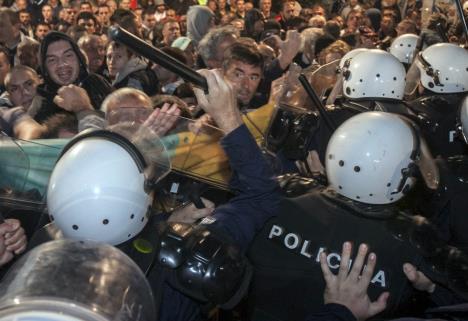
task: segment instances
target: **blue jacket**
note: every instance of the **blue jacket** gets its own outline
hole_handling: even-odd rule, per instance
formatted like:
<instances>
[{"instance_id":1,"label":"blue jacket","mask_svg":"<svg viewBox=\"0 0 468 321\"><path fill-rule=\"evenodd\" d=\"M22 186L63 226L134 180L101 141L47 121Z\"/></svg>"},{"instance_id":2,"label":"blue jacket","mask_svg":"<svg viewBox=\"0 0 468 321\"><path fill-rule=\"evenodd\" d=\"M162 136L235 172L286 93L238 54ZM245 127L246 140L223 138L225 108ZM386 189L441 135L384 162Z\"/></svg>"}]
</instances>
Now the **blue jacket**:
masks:
<instances>
[{"instance_id":1,"label":"blue jacket","mask_svg":"<svg viewBox=\"0 0 468 321\"><path fill-rule=\"evenodd\" d=\"M268 219L274 216L279 207L280 192L272 171L268 164L264 159L261 152L246 126L242 125L224 137L221 143L229 159L233 175L230 186L238 195L227 203L217 208L213 215L215 221L211 226L224 232L234 240L245 253L255 235ZM164 288L159 313L159 321L191 321L200 319L200 305L196 302L164 283Z\"/></svg>"}]
</instances>

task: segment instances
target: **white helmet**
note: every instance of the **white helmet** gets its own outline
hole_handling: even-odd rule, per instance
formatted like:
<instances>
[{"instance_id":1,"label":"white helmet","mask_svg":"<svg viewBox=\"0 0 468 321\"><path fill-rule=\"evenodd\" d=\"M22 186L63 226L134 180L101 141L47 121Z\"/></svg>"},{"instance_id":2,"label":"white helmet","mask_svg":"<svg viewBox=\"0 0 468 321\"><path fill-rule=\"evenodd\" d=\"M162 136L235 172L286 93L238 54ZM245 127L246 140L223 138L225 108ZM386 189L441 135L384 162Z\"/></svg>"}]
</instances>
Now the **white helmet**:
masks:
<instances>
[{"instance_id":1,"label":"white helmet","mask_svg":"<svg viewBox=\"0 0 468 321\"><path fill-rule=\"evenodd\" d=\"M468 143L468 96L466 96L464 100L460 109L460 115L461 129L463 137L466 143Z\"/></svg>"},{"instance_id":2,"label":"white helmet","mask_svg":"<svg viewBox=\"0 0 468 321\"><path fill-rule=\"evenodd\" d=\"M340 126L334 133L329 142L326 153L326 172L331 187L338 193L350 199L369 204L386 204L395 202L402 198L407 190L413 185L414 181L413 177L415 165L419 166L428 159L433 160L430 156L423 156L427 149L409 120L399 115L382 112L364 112L349 119ZM425 166L427 176L438 182L437 171L435 165L431 164L433 167Z\"/></svg>"},{"instance_id":3,"label":"white helmet","mask_svg":"<svg viewBox=\"0 0 468 321\"><path fill-rule=\"evenodd\" d=\"M166 175L170 166L164 147L154 133L149 130L141 130L135 131L121 130L126 124L119 124L115 131L106 131L102 130L85 133L74 138L64 149L52 173L48 187L47 200L49 214L52 220L67 238L96 241L116 245L134 237L143 229L148 220L148 214L153 198L150 188L152 183Z\"/></svg>"},{"instance_id":4,"label":"white helmet","mask_svg":"<svg viewBox=\"0 0 468 321\"><path fill-rule=\"evenodd\" d=\"M420 80L424 88L436 93L455 93L468 91L468 51L456 45L447 43L438 43L427 48L418 55L417 63L420 73Z\"/></svg>"},{"instance_id":5,"label":"white helmet","mask_svg":"<svg viewBox=\"0 0 468 321\"><path fill-rule=\"evenodd\" d=\"M412 34L404 34L394 39L389 49L390 53L396 57L401 63L407 64L411 64L412 62L419 38L419 36Z\"/></svg>"},{"instance_id":6,"label":"white helmet","mask_svg":"<svg viewBox=\"0 0 468 321\"><path fill-rule=\"evenodd\" d=\"M360 53L344 64L342 72L343 78L343 94L347 97L353 99L367 99L371 98L378 99L395 99L402 100L405 87L405 68L394 56L389 53L382 50L374 49Z\"/></svg>"},{"instance_id":7,"label":"white helmet","mask_svg":"<svg viewBox=\"0 0 468 321\"><path fill-rule=\"evenodd\" d=\"M353 58L360 53L368 51L370 49L364 48L356 48L346 53L341 59L339 65L340 69L342 69L347 61Z\"/></svg>"}]
</instances>

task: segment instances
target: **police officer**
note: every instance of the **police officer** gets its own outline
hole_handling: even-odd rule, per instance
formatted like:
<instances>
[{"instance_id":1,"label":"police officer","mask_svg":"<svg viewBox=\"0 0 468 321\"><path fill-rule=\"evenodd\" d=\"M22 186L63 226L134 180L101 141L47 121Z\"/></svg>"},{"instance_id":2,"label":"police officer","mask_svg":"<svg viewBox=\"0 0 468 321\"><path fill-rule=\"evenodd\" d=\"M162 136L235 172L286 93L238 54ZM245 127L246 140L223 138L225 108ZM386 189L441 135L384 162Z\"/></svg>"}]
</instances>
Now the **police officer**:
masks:
<instances>
[{"instance_id":1,"label":"police officer","mask_svg":"<svg viewBox=\"0 0 468 321\"><path fill-rule=\"evenodd\" d=\"M361 49L355 49L344 56L340 62L341 77L337 81L332 93L337 99L327 100L334 105L327 106L327 115L333 122L333 126L338 126L349 118L359 113L369 111L382 111L408 115L408 109L403 103L405 84L405 67L391 54L382 50L375 49L371 50ZM312 136L309 150L317 151L321 164L325 164L325 153L328 142L335 128L331 128L321 119L318 126L310 135ZM336 86L340 87L342 95L337 92Z\"/></svg>"},{"instance_id":2,"label":"police officer","mask_svg":"<svg viewBox=\"0 0 468 321\"><path fill-rule=\"evenodd\" d=\"M225 135L222 142L234 173L231 188L239 193L230 202L217 208L210 219L197 226L178 223L156 224L164 220L165 215L150 216L154 184L167 173L169 165L155 136L141 128L134 129L125 127L111 131L96 131L80 135L66 146L51 176L48 192L48 210L54 225L60 229L49 228L48 233L57 238L61 232L67 238L94 240L117 245L128 253L146 273L154 291L156 304L160 308L155 320L196 320L200 315L200 302L210 302L228 307L238 302L247 288L250 277L248 265L242 254L267 219L276 213L279 196L273 176L258 147L242 120L231 85L226 82L218 71L202 71L209 85L209 94L196 90L198 102L211 115Z\"/></svg>"},{"instance_id":3,"label":"police officer","mask_svg":"<svg viewBox=\"0 0 468 321\"><path fill-rule=\"evenodd\" d=\"M342 124L331 137L326 153L326 169L329 187L314 186L308 193L298 197L284 200L278 217L271 219L256 238L248 255L255 267L251 298L253 309L253 320L304 320L306 315L320 307L324 283L322 279L319 264L321 253L326 252L328 265L333 271L340 267L340 248L344 241L352 240L355 244L366 243L379 258L370 284L369 295L373 301L385 291L390 293L386 314L391 315L409 303L411 289L402 270L403 263L408 262L421 267L422 257L417 249L423 243L424 233L420 234L418 219L397 210L398 201L402 200L415 182L414 177L419 170L424 173L425 182L434 189L437 184L437 171L427 152L427 147L417 132L412 122L400 115L382 112L365 112L351 118Z\"/></svg>"},{"instance_id":4,"label":"police officer","mask_svg":"<svg viewBox=\"0 0 468 321\"><path fill-rule=\"evenodd\" d=\"M434 156L438 155L445 157L466 154L466 148L463 142L456 137L456 121L460 105L468 89L468 51L456 45L447 43L440 43L431 46L419 53L414 63L419 73L412 73L411 68L408 74L408 83L418 85L421 96L411 101L407 104L414 114L418 115L420 127ZM417 75L416 81L412 78Z\"/></svg>"}]
</instances>

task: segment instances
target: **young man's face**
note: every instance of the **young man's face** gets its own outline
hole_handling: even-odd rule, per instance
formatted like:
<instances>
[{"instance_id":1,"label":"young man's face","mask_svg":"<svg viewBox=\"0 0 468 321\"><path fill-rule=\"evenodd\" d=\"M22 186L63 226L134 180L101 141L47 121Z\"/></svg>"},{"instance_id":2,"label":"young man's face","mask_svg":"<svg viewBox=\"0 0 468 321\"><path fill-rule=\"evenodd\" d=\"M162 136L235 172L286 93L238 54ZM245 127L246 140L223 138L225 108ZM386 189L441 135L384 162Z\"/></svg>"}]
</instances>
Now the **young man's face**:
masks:
<instances>
[{"instance_id":1,"label":"young man's face","mask_svg":"<svg viewBox=\"0 0 468 321\"><path fill-rule=\"evenodd\" d=\"M106 25L109 23L110 11L108 7L99 7L97 17L102 25Z\"/></svg>"},{"instance_id":2,"label":"young man's face","mask_svg":"<svg viewBox=\"0 0 468 321\"><path fill-rule=\"evenodd\" d=\"M115 77L117 73L121 71L125 66L130 59L130 57L127 49L123 46L116 47L115 44L111 44L108 48L107 52L106 57L107 64L110 76Z\"/></svg>"},{"instance_id":3,"label":"young man's face","mask_svg":"<svg viewBox=\"0 0 468 321\"><path fill-rule=\"evenodd\" d=\"M29 108L31 104L33 99L36 95L37 91L37 87L39 83L38 77L31 72L26 70L18 70L12 73L8 85L7 90L10 96L10 98L14 106L22 106L27 109Z\"/></svg>"},{"instance_id":4,"label":"young man's face","mask_svg":"<svg viewBox=\"0 0 468 321\"><path fill-rule=\"evenodd\" d=\"M122 9L129 10L130 8L130 0L121 0L119 6Z\"/></svg>"},{"instance_id":5,"label":"young man's face","mask_svg":"<svg viewBox=\"0 0 468 321\"><path fill-rule=\"evenodd\" d=\"M45 21L46 20L51 20L52 18L52 8L48 5L44 5L42 9L42 15Z\"/></svg>"},{"instance_id":6,"label":"young man's face","mask_svg":"<svg viewBox=\"0 0 468 321\"><path fill-rule=\"evenodd\" d=\"M79 75L79 59L68 41L60 40L49 45L46 54L45 63L48 73L53 81L59 85L63 86L71 84L75 82Z\"/></svg>"},{"instance_id":7,"label":"young man's face","mask_svg":"<svg viewBox=\"0 0 468 321\"><path fill-rule=\"evenodd\" d=\"M96 27L95 23L93 19L79 19L77 23L78 25L79 26L84 27L89 34L94 34L96 31Z\"/></svg>"},{"instance_id":8,"label":"young man's face","mask_svg":"<svg viewBox=\"0 0 468 321\"><path fill-rule=\"evenodd\" d=\"M164 43L170 46L174 40L180 37L180 27L178 23L176 22L169 22L164 25L162 33Z\"/></svg>"},{"instance_id":9,"label":"young man's face","mask_svg":"<svg viewBox=\"0 0 468 321\"><path fill-rule=\"evenodd\" d=\"M154 15L155 14L144 14L143 24L144 24L146 28L153 29L155 27L156 23L156 19Z\"/></svg>"},{"instance_id":10,"label":"young man's face","mask_svg":"<svg viewBox=\"0 0 468 321\"><path fill-rule=\"evenodd\" d=\"M49 29L48 25L38 24L40 25L37 25L35 33L35 36L37 40L42 41L45 36L50 32L50 27Z\"/></svg>"},{"instance_id":11,"label":"young man's face","mask_svg":"<svg viewBox=\"0 0 468 321\"><path fill-rule=\"evenodd\" d=\"M21 22L24 26L28 26L29 25L31 21L31 17L30 13L26 12L21 12L23 13L19 13L19 18Z\"/></svg>"},{"instance_id":12,"label":"young man's face","mask_svg":"<svg viewBox=\"0 0 468 321\"><path fill-rule=\"evenodd\" d=\"M248 105L251 100L256 92L262 76L262 71L260 67L251 65L245 63L234 59L225 71L225 76L233 86L237 96L239 102L244 105Z\"/></svg>"},{"instance_id":13,"label":"young man's face","mask_svg":"<svg viewBox=\"0 0 468 321\"><path fill-rule=\"evenodd\" d=\"M262 6L261 8L263 12L270 12L271 8L271 0L265 0L262 2Z\"/></svg>"}]
</instances>

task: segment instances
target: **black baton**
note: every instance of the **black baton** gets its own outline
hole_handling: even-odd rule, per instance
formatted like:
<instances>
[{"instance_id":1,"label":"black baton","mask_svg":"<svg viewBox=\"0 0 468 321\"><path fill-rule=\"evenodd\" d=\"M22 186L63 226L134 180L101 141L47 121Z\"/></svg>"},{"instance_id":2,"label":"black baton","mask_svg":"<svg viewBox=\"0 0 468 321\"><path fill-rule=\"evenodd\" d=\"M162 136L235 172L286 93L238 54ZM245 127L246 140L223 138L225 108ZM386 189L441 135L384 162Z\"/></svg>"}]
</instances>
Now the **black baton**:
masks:
<instances>
[{"instance_id":1,"label":"black baton","mask_svg":"<svg viewBox=\"0 0 468 321\"><path fill-rule=\"evenodd\" d=\"M185 80L202 89L207 93L208 89L206 78L198 73L196 71L155 47L149 44L121 27L115 26L111 26L108 33L110 38L126 46L139 55L159 65L176 74Z\"/></svg>"}]
</instances>

